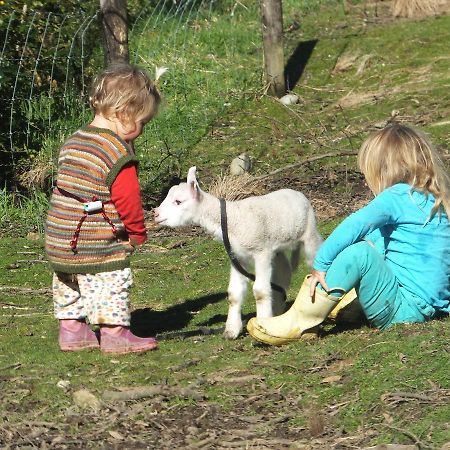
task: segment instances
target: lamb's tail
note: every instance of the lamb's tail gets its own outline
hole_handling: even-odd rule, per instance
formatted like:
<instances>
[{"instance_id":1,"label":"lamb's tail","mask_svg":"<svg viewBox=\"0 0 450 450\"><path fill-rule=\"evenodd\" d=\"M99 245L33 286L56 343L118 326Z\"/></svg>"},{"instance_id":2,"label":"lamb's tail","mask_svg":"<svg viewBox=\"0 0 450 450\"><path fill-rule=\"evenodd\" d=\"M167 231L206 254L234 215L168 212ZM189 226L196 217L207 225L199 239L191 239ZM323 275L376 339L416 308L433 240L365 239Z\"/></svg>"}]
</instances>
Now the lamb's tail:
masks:
<instances>
[{"instance_id":1,"label":"lamb's tail","mask_svg":"<svg viewBox=\"0 0 450 450\"><path fill-rule=\"evenodd\" d=\"M312 209L308 215L307 226L304 234L302 238L304 249L306 262L311 268L313 263L316 253L322 242L322 238L317 229L316 221L314 213Z\"/></svg>"}]
</instances>

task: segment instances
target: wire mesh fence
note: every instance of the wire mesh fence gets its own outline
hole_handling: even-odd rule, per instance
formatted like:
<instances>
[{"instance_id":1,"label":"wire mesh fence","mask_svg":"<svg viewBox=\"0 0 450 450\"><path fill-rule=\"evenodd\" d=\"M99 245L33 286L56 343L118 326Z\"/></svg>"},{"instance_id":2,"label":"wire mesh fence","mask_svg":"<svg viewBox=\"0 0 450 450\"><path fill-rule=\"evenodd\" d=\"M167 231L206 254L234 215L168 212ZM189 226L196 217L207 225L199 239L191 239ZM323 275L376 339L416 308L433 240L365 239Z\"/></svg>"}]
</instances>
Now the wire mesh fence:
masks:
<instances>
[{"instance_id":1,"label":"wire mesh fence","mask_svg":"<svg viewBox=\"0 0 450 450\"><path fill-rule=\"evenodd\" d=\"M45 178L52 168L59 143L78 126L82 125L89 117L88 88L91 79L103 66L102 42L98 11L72 11L65 14L24 8L22 10L0 11L0 96L2 103L0 114L0 186L27 173L28 179ZM242 23L242 17L238 17L237 8L248 13L248 8L238 2L224 6L224 2L189 0L184 1L164 0L142 2L140 9L135 11L129 24L130 62L143 66L152 71L163 65L169 69L162 88L166 101L164 125L152 130L153 141L166 148L185 149L199 138L198 134L210 120L209 116L226 104L223 94L246 84L248 75L244 75L241 62L234 60L236 46L255 46L254 42L240 39L243 25L257 28L256 15L252 24ZM46 174L32 172L39 166Z\"/></svg>"},{"instance_id":2,"label":"wire mesh fence","mask_svg":"<svg viewBox=\"0 0 450 450\"><path fill-rule=\"evenodd\" d=\"M0 141L1 151L0 162L5 180L14 176L20 169L24 158L32 159L38 155L45 139L51 132L65 133L62 118L76 107L77 114L83 114L86 108L84 98L89 76L88 66L96 50L91 44L98 34L96 20L97 14L57 14L50 12L29 10L25 7L20 11L13 11L7 16L4 12L2 17L0 67L0 97L3 105L0 118L1 136Z\"/></svg>"}]
</instances>

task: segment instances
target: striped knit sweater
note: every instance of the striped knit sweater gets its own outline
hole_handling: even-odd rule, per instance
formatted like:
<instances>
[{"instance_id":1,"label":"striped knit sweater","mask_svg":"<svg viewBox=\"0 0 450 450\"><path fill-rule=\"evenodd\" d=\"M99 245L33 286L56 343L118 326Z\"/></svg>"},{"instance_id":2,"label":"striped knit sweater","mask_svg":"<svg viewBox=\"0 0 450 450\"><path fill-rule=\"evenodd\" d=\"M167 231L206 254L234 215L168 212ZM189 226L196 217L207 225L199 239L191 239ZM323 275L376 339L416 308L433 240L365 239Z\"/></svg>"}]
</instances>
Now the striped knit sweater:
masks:
<instances>
[{"instance_id":1,"label":"striped knit sweater","mask_svg":"<svg viewBox=\"0 0 450 450\"><path fill-rule=\"evenodd\" d=\"M129 246L124 245L127 235L118 213L111 201L110 188L120 170L131 161L137 161L132 149L118 136L110 130L91 127L84 127L73 134L61 147L58 162L57 185L52 194L46 224L46 252L53 269L58 272L71 273L94 273L117 270L129 267ZM70 243L73 239L78 224L84 213L84 205L78 199L91 201L95 197L104 203L104 211L118 231L114 234L110 223L98 212L87 215L81 227L75 251L71 247Z\"/></svg>"}]
</instances>

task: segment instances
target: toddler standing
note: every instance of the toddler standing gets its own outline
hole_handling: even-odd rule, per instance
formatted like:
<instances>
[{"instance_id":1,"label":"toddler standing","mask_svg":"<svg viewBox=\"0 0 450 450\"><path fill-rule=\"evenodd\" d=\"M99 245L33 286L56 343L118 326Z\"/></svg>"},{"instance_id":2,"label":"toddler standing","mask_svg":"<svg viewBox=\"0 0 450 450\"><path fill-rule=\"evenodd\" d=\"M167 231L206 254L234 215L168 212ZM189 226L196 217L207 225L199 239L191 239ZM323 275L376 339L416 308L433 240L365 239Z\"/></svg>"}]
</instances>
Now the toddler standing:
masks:
<instances>
[{"instance_id":1,"label":"toddler standing","mask_svg":"<svg viewBox=\"0 0 450 450\"><path fill-rule=\"evenodd\" d=\"M54 313L60 324L59 344L62 351L74 351L90 348L100 348L103 353L134 353L155 349L157 345L155 338L139 338L130 332L129 290L132 285L130 257L135 247L144 243L147 238L137 172L137 160L133 146L134 140L141 135L143 127L156 115L160 101L159 92L145 71L133 66L121 64L109 67L95 78L91 90L90 102L94 113L92 122L74 133L60 148L55 188L52 194L46 224L46 253L54 270L53 287ZM99 340L89 325L99 325Z\"/></svg>"},{"instance_id":2,"label":"toddler standing","mask_svg":"<svg viewBox=\"0 0 450 450\"><path fill-rule=\"evenodd\" d=\"M336 306L342 298L355 288L364 313L371 324L382 330L396 323L419 323L450 312L450 185L447 172L438 154L424 134L404 125L392 124L374 133L363 143L358 155L359 167L375 197L368 205L351 215L340 224L322 245L316 255L311 276L306 279L291 309L281 316L264 319L251 319L248 324L249 333L258 340L269 344L280 345L301 338L302 334L319 325Z\"/></svg>"}]
</instances>

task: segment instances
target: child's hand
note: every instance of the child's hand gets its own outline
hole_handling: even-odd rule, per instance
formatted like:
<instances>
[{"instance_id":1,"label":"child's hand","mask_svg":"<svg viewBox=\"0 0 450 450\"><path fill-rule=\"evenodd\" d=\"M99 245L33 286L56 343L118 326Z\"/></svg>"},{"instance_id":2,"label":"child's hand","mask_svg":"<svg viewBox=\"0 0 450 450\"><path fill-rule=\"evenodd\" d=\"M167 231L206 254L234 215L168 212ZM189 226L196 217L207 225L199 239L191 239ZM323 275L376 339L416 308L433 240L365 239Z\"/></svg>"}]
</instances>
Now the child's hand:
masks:
<instances>
[{"instance_id":1,"label":"child's hand","mask_svg":"<svg viewBox=\"0 0 450 450\"><path fill-rule=\"evenodd\" d=\"M309 279L310 287L310 296L313 297L317 284L320 283L323 288L324 288L328 293L329 289L326 283L325 278L326 272L316 271L318 270L313 270Z\"/></svg>"}]
</instances>

